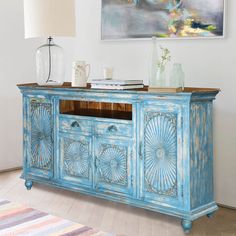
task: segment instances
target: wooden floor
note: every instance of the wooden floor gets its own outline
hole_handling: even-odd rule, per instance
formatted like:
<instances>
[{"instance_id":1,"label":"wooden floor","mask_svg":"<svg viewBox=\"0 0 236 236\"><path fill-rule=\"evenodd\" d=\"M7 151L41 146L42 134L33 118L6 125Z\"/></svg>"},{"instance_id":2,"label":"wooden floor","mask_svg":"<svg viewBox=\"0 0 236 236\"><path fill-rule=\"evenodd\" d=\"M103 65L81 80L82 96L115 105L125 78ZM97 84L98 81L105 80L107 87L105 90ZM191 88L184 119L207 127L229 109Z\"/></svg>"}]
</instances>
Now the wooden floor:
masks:
<instances>
[{"instance_id":1,"label":"wooden floor","mask_svg":"<svg viewBox=\"0 0 236 236\"><path fill-rule=\"evenodd\" d=\"M31 191L27 191L24 186L24 181L19 178L21 171L13 171L11 172L0 174L0 198L18 202L46 212L52 214L99 229L104 231L116 233L119 235L136 236L175 236L184 235L180 224L180 220L173 217L167 216L149 211L103 200L64 190L47 187L37 184L34 185ZM236 211L222 208L210 219L204 217L194 222L192 232L188 235L201 236L207 235L218 236L236 236Z\"/></svg>"}]
</instances>

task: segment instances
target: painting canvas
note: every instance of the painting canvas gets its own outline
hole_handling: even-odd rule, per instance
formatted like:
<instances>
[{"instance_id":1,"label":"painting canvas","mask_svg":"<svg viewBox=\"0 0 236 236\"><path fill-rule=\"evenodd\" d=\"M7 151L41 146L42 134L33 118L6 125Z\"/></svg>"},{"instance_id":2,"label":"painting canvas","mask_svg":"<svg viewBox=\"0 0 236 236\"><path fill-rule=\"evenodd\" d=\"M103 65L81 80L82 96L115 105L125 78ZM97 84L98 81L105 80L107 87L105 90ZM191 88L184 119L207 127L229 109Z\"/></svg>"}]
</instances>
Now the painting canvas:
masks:
<instances>
[{"instance_id":1,"label":"painting canvas","mask_svg":"<svg viewBox=\"0 0 236 236\"><path fill-rule=\"evenodd\" d=\"M224 0L102 0L102 39L108 39L149 38L154 36L158 38L200 38L222 37L224 34L224 10L225 4Z\"/></svg>"}]
</instances>

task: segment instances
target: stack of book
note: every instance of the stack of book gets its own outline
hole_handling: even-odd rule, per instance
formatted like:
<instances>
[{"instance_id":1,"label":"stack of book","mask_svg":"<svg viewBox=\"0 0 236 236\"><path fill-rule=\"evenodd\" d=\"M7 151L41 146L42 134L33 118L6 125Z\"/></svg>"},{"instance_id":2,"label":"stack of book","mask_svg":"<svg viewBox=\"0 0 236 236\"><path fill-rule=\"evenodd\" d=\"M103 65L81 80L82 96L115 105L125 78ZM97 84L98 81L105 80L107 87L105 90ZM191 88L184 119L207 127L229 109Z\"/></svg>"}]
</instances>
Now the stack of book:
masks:
<instances>
[{"instance_id":1,"label":"stack of book","mask_svg":"<svg viewBox=\"0 0 236 236\"><path fill-rule=\"evenodd\" d=\"M92 80L91 84L91 88L94 89L107 89L118 90L135 89L139 89L144 87L143 82L142 80L116 80L110 79L112 80L106 79L103 79L99 80Z\"/></svg>"}]
</instances>

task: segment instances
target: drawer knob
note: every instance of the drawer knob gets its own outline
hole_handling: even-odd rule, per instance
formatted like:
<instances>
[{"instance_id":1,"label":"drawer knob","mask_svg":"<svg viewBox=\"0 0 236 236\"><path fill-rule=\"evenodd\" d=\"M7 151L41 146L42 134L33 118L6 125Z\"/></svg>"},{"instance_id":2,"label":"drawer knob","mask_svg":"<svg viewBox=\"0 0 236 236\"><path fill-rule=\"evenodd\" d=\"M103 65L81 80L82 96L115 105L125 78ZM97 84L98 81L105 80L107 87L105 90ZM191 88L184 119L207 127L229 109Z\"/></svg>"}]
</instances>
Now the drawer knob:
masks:
<instances>
[{"instance_id":1,"label":"drawer knob","mask_svg":"<svg viewBox=\"0 0 236 236\"><path fill-rule=\"evenodd\" d=\"M80 124L76 121L74 121L73 123L72 121L71 127L76 128L80 128Z\"/></svg>"},{"instance_id":2,"label":"drawer knob","mask_svg":"<svg viewBox=\"0 0 236 236\"><path fill-rule=\"evenodd\" d=\"M109 132L114 133L118 131L117 127L113 125L112 125L108 127L107 130Z\"/></svg>"}]
</instances>

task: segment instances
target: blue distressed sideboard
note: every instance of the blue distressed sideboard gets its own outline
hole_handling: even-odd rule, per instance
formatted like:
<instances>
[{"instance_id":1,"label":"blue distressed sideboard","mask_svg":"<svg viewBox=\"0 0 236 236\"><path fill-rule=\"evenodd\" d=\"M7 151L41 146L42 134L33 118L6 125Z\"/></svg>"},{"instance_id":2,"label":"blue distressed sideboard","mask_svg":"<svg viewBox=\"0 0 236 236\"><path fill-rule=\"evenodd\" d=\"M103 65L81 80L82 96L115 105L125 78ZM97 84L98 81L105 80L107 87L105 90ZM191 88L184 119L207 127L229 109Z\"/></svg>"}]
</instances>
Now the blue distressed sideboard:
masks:
<instances>
[{"instance_id":1,"label":"blue distressed sideboard","mask_svg":"<svg viewBox=\"0 0 236 236\"><path fill-rule=\"evenodd\" d=\"M24 166L22 176L25 180L25 185L29 190L35 182L71 190L98 197L135 206L181 218L184 231L189 232L192 226L192 221L204 215L210 216L218 209L214 200L213 179L213 134L212 119L213 101L219 90L215 89L186 88L183 92L175 93L170 93L144 89L135 91L94 90L87 88L72 88L69 83L65 83L62 87L45 87L34 84L28 84L18 85L23 95L24 157Z\"/></svg>"}]
</instances>

